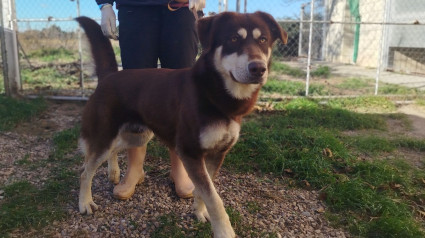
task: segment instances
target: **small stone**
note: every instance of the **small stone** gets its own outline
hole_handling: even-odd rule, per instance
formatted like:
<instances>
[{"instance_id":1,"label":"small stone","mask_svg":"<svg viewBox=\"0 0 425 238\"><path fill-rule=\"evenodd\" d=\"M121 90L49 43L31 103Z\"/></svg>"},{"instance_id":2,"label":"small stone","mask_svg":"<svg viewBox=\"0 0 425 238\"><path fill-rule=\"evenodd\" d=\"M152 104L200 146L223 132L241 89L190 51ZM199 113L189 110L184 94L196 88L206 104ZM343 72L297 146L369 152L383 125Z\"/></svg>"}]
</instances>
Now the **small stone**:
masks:
<instances>
[{"instance_id":1,"label":"small stone","mask_svg":"<svg viewBox=\"0 0 425 238\"><path fill-rule=\"evenodd\" d=\"M310 217L311 216L310 212L302 212L302 215L305 216Z\"/></svg>"}]
</instances>

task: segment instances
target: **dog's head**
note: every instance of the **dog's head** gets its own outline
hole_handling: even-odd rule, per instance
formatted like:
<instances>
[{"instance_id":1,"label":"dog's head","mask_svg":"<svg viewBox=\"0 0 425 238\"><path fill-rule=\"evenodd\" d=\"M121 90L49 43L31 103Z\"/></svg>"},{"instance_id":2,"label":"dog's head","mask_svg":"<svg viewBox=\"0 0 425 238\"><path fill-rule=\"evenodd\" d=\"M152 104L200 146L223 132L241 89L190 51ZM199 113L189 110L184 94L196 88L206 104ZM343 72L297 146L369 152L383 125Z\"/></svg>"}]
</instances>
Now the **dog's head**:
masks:
<instances>
[{"instance_id":1,"label":"dog's head","mask_svg":"<svg viewBox=\"0 0 425 238\"><path fill-rule=\"evenodd\" d=\"M217 71L222 75L226 89L232 96L238 99L245 99L250 97L254 91L266 83L268 74L273 43L279 38L285 45L287 41L287 34L274 19L271 15L263 12L257 12L250 14L242 14L226 12L214 16L201 19L198 22L198 33L201 44L205 52L213 55L214 66Z\"/></svg>"}]
</instances>

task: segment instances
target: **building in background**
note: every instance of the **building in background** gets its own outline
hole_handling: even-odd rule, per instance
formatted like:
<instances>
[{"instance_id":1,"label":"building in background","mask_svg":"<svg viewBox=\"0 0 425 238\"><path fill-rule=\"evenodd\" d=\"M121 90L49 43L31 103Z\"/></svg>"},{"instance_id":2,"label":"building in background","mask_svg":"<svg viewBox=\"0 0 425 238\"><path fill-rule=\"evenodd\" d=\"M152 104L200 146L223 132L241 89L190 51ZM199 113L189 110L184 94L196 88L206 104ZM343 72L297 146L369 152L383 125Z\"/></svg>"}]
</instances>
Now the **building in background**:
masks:
<instances>
[{"instance_id":1,"label":"building in background","mask_svg":"<svg viewBox=\"0 0 425 238\"><path fill-rule=\"evenodd\" d=\"M386 25L381 23L385 22L394 23L425 23L425 1L419 0L325 0L326 15L329 21L336 22L364 22L365 24L341 24L335 23L328 26L324 34L323 57L325 61L355 64L367 67L377 67L381 56L383 69L404 73L414 73L425 74L425 26L420 24L416 25L408 25L392 24ZM372 22L380 24L367 24Z\"/></svg>"}]
</instances>

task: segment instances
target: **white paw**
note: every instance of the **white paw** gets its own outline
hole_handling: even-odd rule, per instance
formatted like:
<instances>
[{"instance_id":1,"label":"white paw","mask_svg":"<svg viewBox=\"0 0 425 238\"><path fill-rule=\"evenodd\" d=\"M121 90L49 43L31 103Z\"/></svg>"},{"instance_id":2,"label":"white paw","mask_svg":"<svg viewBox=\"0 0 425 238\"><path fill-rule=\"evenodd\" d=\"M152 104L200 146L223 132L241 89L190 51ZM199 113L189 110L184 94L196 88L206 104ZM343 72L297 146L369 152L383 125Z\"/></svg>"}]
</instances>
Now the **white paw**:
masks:
<instances>
[{"instance_id":1,"label":"white paw","mask_svg":"<svg viewBox=\"0 0 425 238\"><path fill-rule=\"evenodd\" d=\"M220 226L215 229L213 229L214 237L215 238L232 238L236 237L235 233L233 229L229 223L228 225L222 226Z\"/></svg>"},{"instance_id":2,"label":"white paw","mask_svg":"<svg viewBox=\"0 0 425 238\"><path fill-rule=\"evenodd\" d=\"M118 184L120 180L120 171L119 167L118 169L114 168L116 169L112 169L108 170L108 180L113 183L116 184Z\"/></svg>"},{"instance_id":3,"label":"white paw","mask_svg":"<svg viewBox=\"0 0 425 238\"><path fill-rule=\"evenodd\" d=\"M207 220L210 220L210 217L208 212L205 207L204 205L203 209L195 209L194 213L199 221L203 223L207 222Z\"/></svg>"},{"instance_id":4,"label":"white paw","mask_svg":"<svg viewBox=\"0 0 425 238\"><path fill-rule=\"evenodd\" d=\"M79 204L79 210L81 214L83 214L87 213L87 215L89 215L93 213L93 211L98 209L98 205L97 205L92 201L94 200L90 200L86 201L80 201Z\"/></svg>"}]
</instances>

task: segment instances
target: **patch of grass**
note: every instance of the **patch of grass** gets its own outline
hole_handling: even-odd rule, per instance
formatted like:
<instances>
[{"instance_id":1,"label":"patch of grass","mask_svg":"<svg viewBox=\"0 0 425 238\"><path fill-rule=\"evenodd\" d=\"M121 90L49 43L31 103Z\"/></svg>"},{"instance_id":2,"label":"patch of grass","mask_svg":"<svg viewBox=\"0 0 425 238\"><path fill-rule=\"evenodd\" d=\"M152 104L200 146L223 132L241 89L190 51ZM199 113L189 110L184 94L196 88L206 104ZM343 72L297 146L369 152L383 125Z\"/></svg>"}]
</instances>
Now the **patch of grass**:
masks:
<instances>
[{"instance_id":1,"label":"patch of grass","mask_svg":"<svg viewBox=\"0 0 425 238\"><path fill-rule=\"evenodd\" d=\"M246 208L249 213L254 214L258 213L261 209L260 205L255 201L249 201L251 202L247 202L245 205Z\"/></svg>"},{"instance_id":2,"label":"patch of grass","mask_svg":"<svg viewBox=\"0 0 425 238\"><path fill-rule=\"evenodd\" d=\"M379 106L386 105L387 101L377 101L373 98L367 100L355 99L351 103L348 98L342 103L319 104L316 100L299 99L281 103L279 111L249 116L242 127L239 141L226 157L225 166L232 171L257 171L289 176L303 186L322 190L322 197L326 202L329 209L337 218L334 223L347 227L355 236L396 237L401 234L410 237L419 237L424 235L423 228L415 219L413 207L418 210L425 199L424 187L425 173L411 167L407 163L402 164L384 160L364 161L356 159L356 152L363 151L368 153L391 152L400 147L420 149L425 145L421 140L394 139L388 140L376 136L356 137L347 139L341 132L348 130L368 129L373 130L386 130L385 115L365 114L348 111L343 107L351 107L361 102L370 103L370 100Z\"/></svg>"},{"instance_id":3,"label":"patch of grass","mask_svg":"<svg viewBox=\"0 0 425 238\"><path fill-rule=\"evenodd\" d=\"M319 67L311 72L311 76L315 77L324 78L329 78L331 74L331 70L330 67L326 66L324 66L320 65Z\"/></svg>"},{"instance_id":4,"label":"patch of grass","mask_svg":"<svg viewBox=\"0 0 425 238\"><path fill-rule=\"evenodd\" d=\"M425 151L425 140L423 139L402 138L401 138L398 138L391 141L396 146L404 148L406 148L418 151Z\"/></svg>"},{"instance_id":5,"label":"patch of grass","mask_svg":"<svg viewBox=\"0 0 425 238\"><path fill-rule=\"evenodd\" d=\"M71 190L76 188L78 185L77 173L71 168L77 163L81 163L81 157L68 154L77 148L77 140L79 128L75 128L61 132L55 135L54 140L55 150L51 154L47 161L55 161L54 165L51 169L48 179L42 187L37 187L27 181L21 181L6 186L2 188L5 192L5 197L0 206L0 236L7 236L10 231L17 228L22 228L27 229L31 227L36 229L45 226L55 220L60 220L66 216L64 206L70 198Z\"/></svg>"},{"instance_id":6,"label":"patch of grass","mask_svg":"<svg viewBox=\"0 0 425 238\"><path fill-rule=\"evenodd\" d=\"M396 146L392 143L388 139L377 136L376 136L370 135L372 136L361 136L349 137L347 141L349 146L351 146L355 147L355 150L362 153L370 153L374 155L375 155L380 152L391 152L395 150Z\"/></svg>"},{"instance_id":7,"label":"patch of grass","mask_svg":"<svg viewBox=\"0 0 425 238\"><path fill-rule=\"evenodd\" d=\"M43 68L33 71L29 69L22 69L21 74L23 83L33 87L45 87L49 86L58 88L67 87L72 84L78 82L78 78L74 75L70 75L69 73L62 73L54 68Z\"/></svg>"},{"instance_id":8,"label":"patch of grass","mask_svg":"<svg viewBox=\"0 0 425 238\"><path fill-rule=\"evenodd\" d=\"M280 74L284 74L292 76L298 78L302 78L306 76L306 73L302 70L297 68L293 68L285 64L277 62L272 62L271 70L274 71L275 71Z\"/></svg>"},{"instance_id":9,"label":"patch of grass","mask_svg":"<svg viewBox=\"0 0 425 238\"><path fill-rule=\"evenodd\" d=\"M12 128L19 123L25 121L29 120L40 113L46 109L47 105L45 100L40 98L33 100L21 100L15 99L1 95L0 96L0 131L8 130Z\"/></svg>"},{"instance_id":10,"label":"patch of grass","mask_svg":"<svg viewBox=\"0 0 425 238\"><path fill-rule=\"evenodd\" d=\"M276 72L280 74L283 74L295 77L296 78L305 78L307 74L304 70L297 68L295 68L283 63L273 61L272 63L271 70ZM331 71L330 67L321 65L316 69L311 71L311 76L314 77L327 78L331 75Z\"/></svg>"},{"instance_id":11,"label":"patch of grass","mask_svg":"<svg viewBox=\"0 0 425 238\"><path fill-rule=\"evenodd\" d=\"M182 229L177 225L179 221L176 215L174 214L167 214L169 215L164 215L159 217L159 220L158 218L160 224L151 235L152 238L161 238L165 237L176 238L182 238L186 237L182 231Z\"/></svg>"},{"instance_id":12,"label":"patch of grass","mask_svg":"<svg viewBox=\"0 0 425 238\"><path fill-rule=\"evenodd\" d=\"M262 93L277 93L285 95L298 96L304 96L305 94L305 83L294 81L281 80L277 80L272 78L270 78L266 84L262 87ZM327 95L328 93L325 89L324 85L315 84L311 84L309 88L309 94L314 96L315 95Z\"/></svg>"},{"instance_id":13,"label":"patch of grass","mask_svg":"<svg viewBox=\"0 0 425 238\"><path fill-rule=\"evenodd\" d=\"M379 94L390 95L414 95L423 94L419 89L415 88L409 88L404 86L393 84L388 84L386 83L379 86L378 91Z\"/></svg>"},{"instance_id":14,"label":"patch of grass","mask_svg":"<svg viewBox=\"0 0 425 238\"><path fill-rule=\"evenodd\" d=\"M58 61L69 62L77 59L77 52L66 49L62 47L58 48L46 48L31 52L28 56L29 58L34 59L43 60L41 61L49 62Z\"/></svg>"},{"instance_id":15,"label":"patch of grass","mask_svg":"<svg viewBox=\"0 0 425 238\"><path fill-rule=\"evenodd\" d=\"M382 112L391 112L395 111L396 107L394 103L390 100L384 97L372 96L365 96L367 97L348 98L332 99L327 102L330 107L334 108L338 108L357 111L360 112L375 112L373 113Z\"/></svg>"},{"instance_id":16,"label":"patch of grass","mask_svg":"<svg viewBox=\"0 0 425 238\"><path fill-rule=\"evenodd\" d=\"M347 79L343 79L343 81L337 85L336 86L337 88L344 89L351 89L349 90L356 89L360 89L367 88L373 86L373 79L361 78L349 78Z\"/></svg>"},{"instance_id":17,"label":"patch of grass","mask_svg":"<svg viewBox=\"0 0 425 238\"><path fill-rule=\"evenodd\" d=\"M149 143L147 147L147 154L150 156L157 157L155 158L160 158L164 159L169 157L169 153L167 148L161 143L157 137L154 137Z\"/></svg>"}]
</instances>

